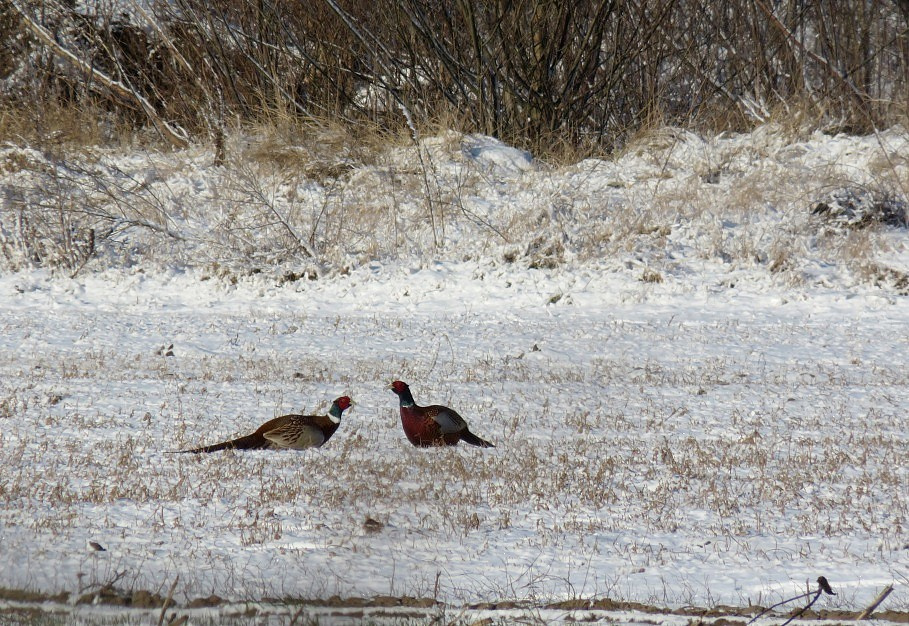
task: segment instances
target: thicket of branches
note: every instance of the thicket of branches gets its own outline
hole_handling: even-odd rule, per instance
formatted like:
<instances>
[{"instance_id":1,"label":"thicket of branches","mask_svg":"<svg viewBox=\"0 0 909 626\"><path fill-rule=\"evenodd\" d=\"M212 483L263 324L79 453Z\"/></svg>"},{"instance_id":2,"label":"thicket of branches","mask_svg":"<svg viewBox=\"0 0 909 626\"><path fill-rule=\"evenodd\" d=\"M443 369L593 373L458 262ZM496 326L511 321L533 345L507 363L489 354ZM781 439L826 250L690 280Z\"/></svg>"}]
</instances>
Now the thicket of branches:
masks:
<instances>
[{"instance_id":1,"label":"thicket of branches","mask_svg":"<svg viewBox=\"0 0 909 626\"><path fill-rule=\"evenodd\" d=\"M269 0L176 0L75 3L70 0L6 0L0 7L0 66L7 102L95 102L131 116L134 123L148 123L148 107L99 83L96 73L104 74L146 101L158 118L199 137L216 129L227 119L256 120L276 109L311 118L398 128L454 120L461 130L487 133L514 143L539 148L552 140L609 147L650 120L736 129L767 119L783 106L810 112L818 120L857 133L887 124L905 114L909 88L909 0L731 0L719 3L708 0L497 0L315 0L306 3ZM84 62L76 65L35 35L34 24L44 29L60 47Z\"/></svg>"}]
</instances>

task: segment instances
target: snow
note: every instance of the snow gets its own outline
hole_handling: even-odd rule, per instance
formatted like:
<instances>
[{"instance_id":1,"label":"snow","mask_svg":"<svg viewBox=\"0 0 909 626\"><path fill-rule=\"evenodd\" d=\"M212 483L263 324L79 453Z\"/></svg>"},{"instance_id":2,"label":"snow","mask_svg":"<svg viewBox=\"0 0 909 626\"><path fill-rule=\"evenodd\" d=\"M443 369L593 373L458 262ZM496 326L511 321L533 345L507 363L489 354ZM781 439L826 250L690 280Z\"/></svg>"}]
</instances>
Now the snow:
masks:
<instances>
[{"instance_id":1,"label":"snow","mask_svg":"<svg viewBox=\"0 0 909 626\"><path fill-rule=\"evenodd\" d=\"M500 178L510 176L514 176L534 169L533 156L527 151L509 146L493 138L476 134L467 138L462 144L463 153L472 161L480 166L486 173Z\"/></svg>"},{"instance_id":2,"label":"snow","mask_svg":"<svg viewBox=\"0 0 909 626\"><path fill-rule=\"evenodd\" d=\"M603 597L664 607L769 604L802 592L824 574L839 595L822 597L817 606L861 610L889 583L898 586L885 607L907 609L909 482L909 302L897 286L864 280L846 256L809 233L806 198L798 211L782 199L794 180L838 165L859 181L872 181L886 151L905 175L906 134L896 129L872 138L809 136L794 142L769 131L709 139L669 129L621 155L554 169L490 138L442 136L426 143L442 179L477 174L463 190L464 212L444 224L445 249L432 249L424 206L417 197L402 199L399 219L413 224L408 252L384 252L318 279L281 283L267 273L220 279L179 249L172 261L91 267L72 278L34 267L0 275L0 528L0 587L79 593L116 579L117 586L165 593L177 575L180 599L216 594L232 601L389 595L434 597L454 605L507 600L551 601ZM171 455L171 451L227 439L286 412L322 412L340 394L355 400L333 438L319 450ZM452 405L493 448L414 449L403 439L390 381L408 381L418 403ZM176 154L168 171L136 154L106 157L147 185L168 184L177 198L214 197L217 172L192 153ZM903 229L881 226L868 246L873 261L902 272L909 265ZM755 205L702 207L701 202L731 198L766 175L786 178L757 189ZM204 212L186 209L169 226L182 233L205 232ZM767 268L772 247L792 248L793 267L778 275ZM132 234L136 252L162 250ZM533 262L533 251L562 257L552 264ZM545 213L538 230L525 226L535 210ZM308 181L302 187L320 198L325 189ZM510 225L511 243L492 232ZM378 530L363 527L367 517L382 523Z\"/></svg>"}]
</instances>

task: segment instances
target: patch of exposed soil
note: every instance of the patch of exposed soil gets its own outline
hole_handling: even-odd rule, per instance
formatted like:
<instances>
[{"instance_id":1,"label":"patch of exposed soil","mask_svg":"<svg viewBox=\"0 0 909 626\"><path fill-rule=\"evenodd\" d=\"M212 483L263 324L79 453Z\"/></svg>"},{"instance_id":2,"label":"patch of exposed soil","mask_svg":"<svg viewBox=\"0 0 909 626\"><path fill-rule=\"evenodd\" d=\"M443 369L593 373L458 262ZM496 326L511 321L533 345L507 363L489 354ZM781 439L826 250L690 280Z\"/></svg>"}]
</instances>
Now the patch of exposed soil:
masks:
<instances>
[{"instance_id":1,"label":"patch of exposed soil","mask_svg":"<svg viewBox=\"0 0 909 626\"><path fill-rule=\"evenodd\" d=\"M367 617L367 613L355 609L413 609L401 611L369 611L368 617L380 624L385 617L390 620L427 619L434 607L456 611L507 611L540 609L562 611L590 611L589 615L580 618L569 616L565 620L591 622L610 621L609 616L597 614L610 612L637 613L642 617L636 623L647 624L649 615L677 615L691 617L690 626L745 626L751 617L762 611L761 607L739 607L720 605L713 607L686 607L671 609L634 602L617 601L606 598L569 600L545 604L510 601L471 604L465 607L448 606L431 598L383 595L366 598L332 596L326 599L265 599L263 604L286 608L305 607L316 609L335 609L324 615L354 619ZM26 590L0 588L0 622L54 624L64 619L71 609L69 593L48 594ZM80 595L75 604L112 607L122 607L127 619L131 610L159 610L167 600L158 594L143 590L125 591L113 588L104 588L93 592ZM168 603L171 611L228 607L235 604L216 595L191 599L184 604ZM859 611L830 610L809 610L800 615L799 620L855 621ZM909 624L909 611L876 611L870 619L901 624ZM247 607L245 616L268 616L268 610ZM241 619L245 613L241 611L234 616ZM764 619L771 620L775 614L768 614Z\"/></svg>"}]
</instances>

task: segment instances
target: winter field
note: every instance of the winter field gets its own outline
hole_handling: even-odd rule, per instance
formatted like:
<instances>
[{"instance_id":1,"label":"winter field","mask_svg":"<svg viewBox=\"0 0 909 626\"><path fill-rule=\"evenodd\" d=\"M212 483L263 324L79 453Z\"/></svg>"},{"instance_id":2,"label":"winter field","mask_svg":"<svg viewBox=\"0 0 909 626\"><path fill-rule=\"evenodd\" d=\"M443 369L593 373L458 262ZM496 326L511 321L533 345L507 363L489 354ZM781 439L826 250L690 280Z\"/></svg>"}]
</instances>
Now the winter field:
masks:
<instances>
[{"instance_id":1,"label":"winter field","mask_svg":"<svg viewBox=\"0 0 909 626\"><path fill-rule=\"evenodd\" d=\"M356 599L402 598L446 622L485 619L553 622L586 619L688 624L689 617L620 612L631 607L718 609L739 616L816 588L815 578L826 575L838 596L821 596L814 608L857 614L888 584L896 587L880 610L909 611L909 250L906 226L909 135L899 127L866 137L828 136L767 125L750 134L703 138L674 128L650 133L616 156L555 167L487 138L449 133L413 144L361 152L328 135L299 141L233 136L230 163L217 168L202 147L167 154L124 148L62 156L10 145L0 147L0 261L0 582L8 609L39 597L72 619L132 620L128 612L95 604L101 596L145 592L177 603L203 622L257 608L286 624L300 600L354 603L347 619L357 622ZM277 414L322 412L340 394L356 403L324 448L299 452L222 452L198 456L167 453L247 433ZM418 403L452 405L493 448L414 449L404 438L390 381L408 381ZM314 606L306 619L330 624L341 618ZM421 621L402 608L372 619ZM798 602L755 623L775 623Z\"/></svg>"}]
</instances>

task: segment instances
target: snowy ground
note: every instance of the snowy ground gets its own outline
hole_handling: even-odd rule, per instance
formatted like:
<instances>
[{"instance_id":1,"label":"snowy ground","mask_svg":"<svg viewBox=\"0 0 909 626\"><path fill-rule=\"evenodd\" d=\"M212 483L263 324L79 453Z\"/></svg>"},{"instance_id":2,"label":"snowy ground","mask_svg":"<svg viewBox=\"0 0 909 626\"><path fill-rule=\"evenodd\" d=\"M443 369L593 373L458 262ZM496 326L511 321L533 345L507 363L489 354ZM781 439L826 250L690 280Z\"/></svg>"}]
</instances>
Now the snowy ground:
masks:
<instances>
[{"instance_id":1,"label":"snowy ground","mask_svg":"<svg viewBox=\"0 0 909 626\"><path fill-rule=\"evenodd\" d=\"M659 243L583 248L583 227L570 233L562 259L552 264L504 261L466 225L447 224L461 251L433 257L423 251L432 229L412 235L420 251L357 264L317 280L280 283L265 274L226 279L190 265L86 269L73 278L32 269L0 275L0 563L0 587L80 594L111 581L117 588L165 592L179 575L178 599L216 595L229 600L387 596L434 597L457 606L477 602L605 597L666 607L769 604L805 591L822 574L840 594L819 600L821 608L862 609L887 583L897 585L885 608L909 608L909 301L898 286L870 280L830 247L799 247L782 275L770 270L773 255L748 263L736 250L764 239L783 246L808 240L804 216L772 208L741 220L674 214L672 233ZM355 401L334 438L320 450L176 456L167 451L223 440L282 413L322 411L342 393ZM412 449L402 435L389 383L397 377L410 383L418 402L453 405L495 449ZM484 201L511 212L516 197L582 171L593 190L581 201L564 200L576 212L596 194L636 193L633 179L619 190L616 165L585 163L557 173L523 169L520 155L499 148L487 155L501 170L483 181L495 189ZM907 269L904 229L878 229L863 259ZM824 148L799 148L799 164L844 148L832 138ZM484 144L461 153L480 160ZM378 531L363 527L368 517L381 523Z\"/></svg>"}]
</instances>

